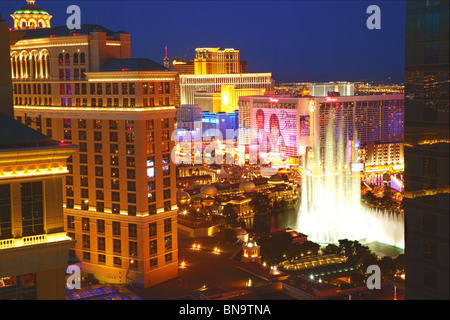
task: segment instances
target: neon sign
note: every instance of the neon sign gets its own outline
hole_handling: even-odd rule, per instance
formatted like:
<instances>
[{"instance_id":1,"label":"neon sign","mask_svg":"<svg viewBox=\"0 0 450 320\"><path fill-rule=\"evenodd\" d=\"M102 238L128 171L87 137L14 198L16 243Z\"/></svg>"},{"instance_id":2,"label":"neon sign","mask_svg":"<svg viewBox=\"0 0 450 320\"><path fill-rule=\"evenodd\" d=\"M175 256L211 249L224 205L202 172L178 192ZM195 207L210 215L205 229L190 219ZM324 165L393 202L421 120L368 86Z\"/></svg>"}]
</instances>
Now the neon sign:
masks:
<instances>
[{"instance_id":1,"label":"neon sign","mask_svg":"<svg viewBox=\"0 0 450 320\"><path fill-rule=\"evenodd\" d=\"M276 98L269 98L269 102L272 103L276 103L274 104L278 103L279 100Z\"/></svg>"},{"instance_id":2,"label":"neon sign","mask_svg":"<svg viewBox=\"0 0 450 320\"><path fill-rule=\"evenodd\" d=\"M329 102L328 103L332 102L336 102L337 100L337 98L330 97L326 97L325 100L325 102Z\"/></svg>"}]
</instances>

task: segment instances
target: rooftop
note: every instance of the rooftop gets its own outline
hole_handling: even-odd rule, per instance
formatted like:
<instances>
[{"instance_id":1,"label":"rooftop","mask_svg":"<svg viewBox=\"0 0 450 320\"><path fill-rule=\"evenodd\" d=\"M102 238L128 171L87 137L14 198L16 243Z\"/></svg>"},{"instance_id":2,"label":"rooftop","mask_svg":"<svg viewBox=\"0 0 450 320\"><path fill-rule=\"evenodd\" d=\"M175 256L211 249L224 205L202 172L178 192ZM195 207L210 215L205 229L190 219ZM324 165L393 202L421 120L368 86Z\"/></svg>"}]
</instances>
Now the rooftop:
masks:
<instances>
[{"instance_id":1,"label":"rooftop","mask_svg":"<svg viewBox=\"0 0 450 320\"><path fill-rule=\"evenodd\" d=\"M0 149L22 148L31 147L50 146L59 144L59 142L52 140L43 134L15 120L0 112Z\"/></svg>"},{"instance_id":2,"label":"rooftop","mask_svg":"<svg viewBox=\"0 0 450 320\"><path fill-rule=\"evenodd\" d=\"M107 61L105 65L101 69L101 71L164 71L169 70L162 65L150 59L146 58L118 58L116 59L111 59Z\"/></svg>"},{"instance_id":3,"label":"rooftop","mask_svg":"<svg viewBox=\"0 0 450 320\"><path fill-rule=\"evenodd\" d=\"M93 32L97 32L100 31L105 32L107 36L112 36L118 33L126 33L122 31L115 32L96 24L82 24L81 29L71 30L66 27L68 26L60 26L48 28L30 29L14 31L12 32L24 32L25 34L22 40L56 37L72 36L79 35L89 35Z\"/></svg>"}]
</instances>

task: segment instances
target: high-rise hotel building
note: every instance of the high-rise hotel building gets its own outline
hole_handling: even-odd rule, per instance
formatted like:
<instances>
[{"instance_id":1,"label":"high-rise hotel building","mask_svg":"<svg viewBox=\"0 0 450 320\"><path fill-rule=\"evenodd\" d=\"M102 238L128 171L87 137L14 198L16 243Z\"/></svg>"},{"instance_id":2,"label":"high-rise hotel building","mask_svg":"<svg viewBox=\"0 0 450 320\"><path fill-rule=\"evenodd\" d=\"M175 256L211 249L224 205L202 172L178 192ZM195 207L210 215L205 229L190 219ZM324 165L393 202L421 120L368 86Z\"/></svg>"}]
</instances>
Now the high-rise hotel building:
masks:
<instances>
[{"instance_id":1,"label":"high-rise hotel building","mask_svg":"<svg viewBox=\"0 0 450 320\"><path fill-rule=\"evenodd\" d=\"M10 45L19 39L22 35L9 33L9 24L0 16L0 77L0 300L65 299L65 272L68 262L68 253L74 242L64 230L63 206L63 180L67 170L66 159L75 152L77 147L69 143L51 140L46 136L13 119L12 87L11 74L2 70L10 70Z\"/></svg>"},{"instance_id":2,"label":"high-rise hotel building","mask_svg":"<svg viewBox=\"0 0 450 320\"><path fill-rule=\"evenodd\" d=\"M329 124L333 122L333 134L338 138L341 133L346 140L357 141L362 145L373 143L403 143L403 133L404 96L400 93L390 95L345 96L327 97L293 97L280 95L252 96L240 96L239 101L239 144L247 145L258 143L260 147L265 145L267 152L283 153L286 158L295 158L307 155L307 148L324 146L329 132ZM275 133L280 137L275 141L261 141L262 131L270 138ZM397 153L392 155L397 157Z\"/></svg>"},{"instance_id":3,"label":"high-rise hotel building","mask_svg":"<svg viewBox=\"0 0 450 320\"><path fill-rule=\"evenodd\" d=\"M425 0L406 1L406 41L405 70L405 169L404 177L405 183L405 197L403 201L405 214L405 299L412 299L449 299L449 145L450 141L449 134L449 1Z\"/></svg>"},{"instance_id":4,"label":"high-rise hotel building","mask_svg":"<svg viewBox=\"0 0 450 320\"><path fill-rule=\"evenodd\" d=\"M148 287L178 276L176 187L175 183L175 168L170 155L172 147L171 134L174 129L174 86L176 73L149 59L131 58L130 35L125 32L113 32L97 25L82 25L80 29L70 30L66 27L26 28L24 38L11 47L11 72L13 77L15 118L54 139L79 145L79 151L70 158L64 188L64 215L66 232L77 241L72 251L73 257L81 261L82 273L88 277L93 277L103 282L129 284Z\"/></svg>"},{"instance_id":5,"label":"high-rise hotel building","mask_svg":"<svg viewBox=\"0 0 450 320\"><path fill-rule=\"evenodd\" d=\"M195 58L194 62L195 70L195 74L219 74L242 73L247 73L246 66L246 61L240 61L240 51L233 48L226 48L220 51L220 48L196 48L195 53Z\"/></svg>"},{"instance_id":6,"label":"high-rise hotel building","mask_svg":"<svg viewBox=\"0 0 450 320\"><path fill-rule=\"evenodd\" d=\"M274 86L274 82L270 73L247 73L247 61L240 60L240 51L233 48L225 48L225 49L205 47L206 48L196 48L194 61L183 60L179 59L172 59L172 70L179 72L180 102L181 105L199 105L203 111L214 113L220 112L233 113L238 110L238 100L240 96L259 95L272 91Z\"/></svg>"}]
</instances>

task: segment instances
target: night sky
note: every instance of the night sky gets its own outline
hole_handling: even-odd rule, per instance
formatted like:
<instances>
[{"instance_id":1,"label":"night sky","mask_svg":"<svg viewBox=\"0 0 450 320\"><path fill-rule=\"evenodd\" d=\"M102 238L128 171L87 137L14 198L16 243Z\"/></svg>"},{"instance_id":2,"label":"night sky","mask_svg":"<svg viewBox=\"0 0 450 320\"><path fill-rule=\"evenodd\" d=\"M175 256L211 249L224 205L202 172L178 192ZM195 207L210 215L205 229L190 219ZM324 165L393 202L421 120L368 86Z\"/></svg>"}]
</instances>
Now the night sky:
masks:
<instances>
[{"instance_id":1,"label":"night sky","mask_svg":"<svg viewBox=\"0 0 450 320\"><path fill-rule=\"evenodd\" d=\"M69 14L65 13L68 6L74 4L80 6L82 23L99 24L113 31L125 30L131 34L133 57L146 57L161 63L164 56L164 47L168 46L168 57L193 59L196 47L208 47L234 48L241 50L241 60L248 60L248 72L272 72L277 82L292 81L328 81L337 80L359 81L380 80L389 78L402 81L404 73L405 0L364 1L360 0L344 1L305 1L301 0L283 1L148 1L107 1L103 0L79 1L55 0L51 1L37 0L36 4L53 15L52 26L65 25ZM366 13L367 6L377 4L381 10L381 30L369 30L366 26L366 20L370 15ZM1 0L0 13L12 25L12 18L8 15L26 4L25 0L7 1Z\"/></svg>"}]
</instances>

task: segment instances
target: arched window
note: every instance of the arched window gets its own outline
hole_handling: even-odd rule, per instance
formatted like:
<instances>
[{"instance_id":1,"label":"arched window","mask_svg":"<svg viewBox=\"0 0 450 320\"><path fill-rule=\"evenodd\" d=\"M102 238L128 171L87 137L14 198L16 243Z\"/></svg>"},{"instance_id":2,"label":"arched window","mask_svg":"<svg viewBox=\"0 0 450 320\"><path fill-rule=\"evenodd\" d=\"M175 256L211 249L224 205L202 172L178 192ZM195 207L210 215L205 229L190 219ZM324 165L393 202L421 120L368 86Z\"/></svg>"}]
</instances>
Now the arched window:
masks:
<instances>
[{"instance_id":1,"label":"arched window","mask_svg":"<svg viewBox=\"0 0 450 320\"><path fill-rule=\"evenodd\" d=\"M25 58L26 64L25 62L26 68L25 74L26 72L26 78L30 77L30 57L28 56L23 57Z\"/></svg>"},{"instance_id":2,"label":"arched window","mask_svg":"<svg viewBox=\"0 0 450 320\"><path fill-rule=\"evenodd\" d=\"M34 53L30 53L29 56L28 72L28 76L30 79L34 79L35 78L36 68L36 57Z\"/></svg>"},{"instance_id":3,"label":"arched window","mask_svg":"<svg viewBox=\"0 0 450 320\"><path fill-rule=\"evenodd\" d=\"M21 61L19 55L16 56L17 70L17 78L20 78L21 77L22 69Z\"/></svg>"},{"instance_id":4,"label":"arched window","mask_svg":"<svg viewBox=\"0 0 450 320\"><path fill-rule=\"evenodd\" d=\"M46 78L48 78L50 73L50 62L49 55L46 55Z\"/></svg>"},{"instance_id":5,"label":"arched window","mask_svg":"<svg viewBox=\"0 0 450 320\"><path fill-rule=\"evenodd\" d=\"M82 52L80 55L80 64L85 64L85 54Z\"/></svg>"},{"instance_id":6,"label":"arched window","mask_svg":"<svg viewBox=\"0 0 450 320\"><path fill-rule=\"evenodd\" d=\"M76 64L80 63L79 62L79 57L78 53L74 53L73 59L73 63Z\"/></svg>"},{"instance_id":7,"label":"arched window","mask_svg":"<svg viewBox=\"0 0 450 320\"><path fill-rule=\"evenodd\" d=\"M64 59L64 57L62 53L60 53L58 57L58 59L59 65L63 65Z\"/></svg>"},{"instance_id":8,"label":"arched window","mask_svg":"<svg viewBox=\"0 0 450 320\"><path fill-rule=\"evenodd\" d=\"M68 53L66 53L65 58L65 63L66 65L70 64L70 54Z\"/></svg>"}]
</instances>

